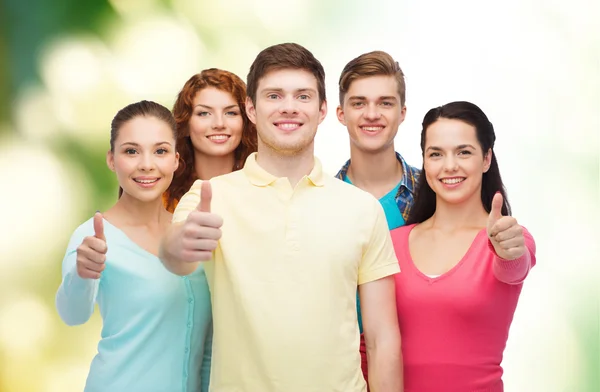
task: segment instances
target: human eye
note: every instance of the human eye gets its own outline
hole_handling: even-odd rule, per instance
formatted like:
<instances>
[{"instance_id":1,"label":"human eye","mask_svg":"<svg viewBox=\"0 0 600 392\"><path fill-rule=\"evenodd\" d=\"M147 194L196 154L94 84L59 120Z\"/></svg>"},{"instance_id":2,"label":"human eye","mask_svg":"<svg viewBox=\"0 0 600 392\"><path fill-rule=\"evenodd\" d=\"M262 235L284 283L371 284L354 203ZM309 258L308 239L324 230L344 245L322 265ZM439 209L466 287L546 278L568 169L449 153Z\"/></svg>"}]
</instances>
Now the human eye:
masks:
<instances>
[{"instance_id":1,"label":"human eye","mask_svg":"<svg viewBox=\"0 0 600 392\"><path fill-rule=\"evenodd\" d=\"M127 148L124 150L125 154L130 155L136 154L138 152L133 148Z\"/></svg>"},{"instance_id":2,"label":"human eye","mask_svg":"<svg viewBox=\"0 0 600 392\"><path fill-rule=\"evenodd\" d=\"M394 104L392 102L388 101L383 101L382 104L383 106L390 107L394 106Z\"/></svg>"},{"instance_id":3,"label":"human eye","mask_svg":"<svg viewBox=\"0 0 600 392\"><path fill-rule=\"evenodd\" d=\"M459 150L459 155L472 155L472 152L468 150L461 150L460 152Z\"/></svg>"},{"instance_id":4,"label":"human eye","mask_svg":"<svg viewBox=\"0 0 600 392\"><path fill-rule=\"evenodd\" d=\"M431 158L439 157L442 155L438 152L433 152L429 154L430 159Z\"/></svg>"},{"instance_id":5,"label":"human eye","mask_svg":"<svg viewBox=\"0 0 600 392\"><path fill-rule=\"evenodd\" d=\"M364 102L359 101L355 101L353 102L352 102L351 106L355 108L360 108L360 107L364 106Z\"/></svg>"},{"instance_id":6,"label":"human eye","mask_svg":"<svg viewBox=\"0 0 600 392\"><path fill-rule=\"evenodd\" d=\"M201 117L205 117L209 115L209 112L205 111L201 111L196 114Z\"/></svg>"},{"instance_id":7,"label":"human eye","mask_svg":"<svg viewBox=\"0 0 600 392\"><path fill-rule=\"evenodd\" d=\"M162 155L166 154L170 151L166 148L159 148L156 152L157 154Z\"/></svg>"},{"instance_id":8,"label":"human eye","mask_svg":"<svg viewBox=\"0 0 600 392\"><path fill-rule=\"evenodd\" d=\"M269 93L271 94L267 94L267 99L274 100L278 99L279 97L278 95L274 93Z\"/></svg>"},{"instance_id":9,"label":"human eye","mask_svg":"<svg viewBox=\"0 0 600 392\"><path fill-rule=\"evenodd\" d=\"M302 100L309 100L310 98L311 97L307 94L300 94L298 98Z\"/></svg>"},{"instance_id":10,"label":"human eye","mask_svg":"<svg viewBox=\"0 0 600 392\"><path fill-rule=\"evenodd\" d=\"M225 115L233 117L235 116L239 116L237 115L241 114L237 111L231 110L233 111L229 111L225 113L227 114Z\"/></svg>"}]
</instances>

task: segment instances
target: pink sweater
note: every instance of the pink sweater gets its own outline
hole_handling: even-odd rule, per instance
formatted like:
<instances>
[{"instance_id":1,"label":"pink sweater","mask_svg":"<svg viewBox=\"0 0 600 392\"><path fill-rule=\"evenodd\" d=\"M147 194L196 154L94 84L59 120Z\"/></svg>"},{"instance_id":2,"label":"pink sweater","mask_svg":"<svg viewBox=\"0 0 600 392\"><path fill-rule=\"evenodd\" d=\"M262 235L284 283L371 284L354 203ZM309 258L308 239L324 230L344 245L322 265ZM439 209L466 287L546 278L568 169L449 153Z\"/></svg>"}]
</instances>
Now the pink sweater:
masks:
<instances>
[{"instance_id":1,"label":"pink sweater","mask_svg":"<svg viewBox=\"0 0 600 392\"><path fill-rule=\"evenodd\" d=\"M431 278L423 274L415 266L409 253L408 236L415 224L395 229L391 233L401 270L396 276L397 309L402 338L402 349L404 362L405 392L503 392L501 363L509 331L524 279L535 264L535 244L531 235L525 229L526 254L520 258L510 261L501 259L496 255L484 229L478 233L467 253L454 268L437 278Z\"/></svg>"}]
</instances>

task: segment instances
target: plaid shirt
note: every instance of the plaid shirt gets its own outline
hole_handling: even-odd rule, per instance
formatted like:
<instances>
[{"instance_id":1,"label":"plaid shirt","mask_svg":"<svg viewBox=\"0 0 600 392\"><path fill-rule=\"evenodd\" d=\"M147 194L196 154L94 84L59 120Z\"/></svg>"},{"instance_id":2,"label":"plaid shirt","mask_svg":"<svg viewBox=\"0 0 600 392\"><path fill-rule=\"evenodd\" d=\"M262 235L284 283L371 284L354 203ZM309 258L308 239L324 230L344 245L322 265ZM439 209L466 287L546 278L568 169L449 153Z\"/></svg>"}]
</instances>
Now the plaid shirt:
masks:
<instances>
[{"instance_id":1,"label":"plaid shirt","mask_svg":"<svg viewBox=\"0 0 600 392\"><path fill-rule=\"evenodd\" d=\"M420 170L407 164L406 162L400 154L396 152L396 157L401 164L403 169L403 174L398 191L395 197L396 202L404 220L407 221L411 209L413 204L416 185L420 174ZM346 176L351 162L349 159L335 176L343 181Z\"/></svg>"}]
</instances>

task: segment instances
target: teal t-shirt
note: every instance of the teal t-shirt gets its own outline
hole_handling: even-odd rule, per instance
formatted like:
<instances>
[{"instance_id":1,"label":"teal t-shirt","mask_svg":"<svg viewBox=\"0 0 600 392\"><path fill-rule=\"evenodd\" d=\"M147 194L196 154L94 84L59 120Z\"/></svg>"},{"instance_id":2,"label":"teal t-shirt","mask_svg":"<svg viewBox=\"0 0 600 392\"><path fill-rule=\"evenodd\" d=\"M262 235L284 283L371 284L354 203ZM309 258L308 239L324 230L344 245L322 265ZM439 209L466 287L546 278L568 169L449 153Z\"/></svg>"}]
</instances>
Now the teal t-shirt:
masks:
<instances>
[{"instance_id":1,"label":"teal t-shirt","mask_svg":"<svg viewBox=\"0 0 600 392\"><path fill-rule=\"evenodd\" d=\"M396 202L395 197L401 184L399 182L398 185L380 199L378 199L384 210L389 230L391 230L403 226L405 223L404 219ZM359 296L357 292L357 310L360 333L363 333L362 321ZM348 177L344 175L344 182L351 184L353 184Z\"/></svg>"}]
</instances>

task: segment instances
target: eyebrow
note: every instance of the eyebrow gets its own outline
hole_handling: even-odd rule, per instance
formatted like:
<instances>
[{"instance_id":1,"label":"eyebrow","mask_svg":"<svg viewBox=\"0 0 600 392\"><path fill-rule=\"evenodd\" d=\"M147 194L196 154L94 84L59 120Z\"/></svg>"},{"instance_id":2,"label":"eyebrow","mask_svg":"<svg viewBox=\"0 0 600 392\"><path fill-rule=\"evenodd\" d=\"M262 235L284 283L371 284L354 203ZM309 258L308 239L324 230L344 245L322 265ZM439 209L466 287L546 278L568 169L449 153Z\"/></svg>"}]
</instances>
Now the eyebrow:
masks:
<instances>
[{"instance_id":1,"label":"eyebrow","mask_svg":"<svg viewBox=\"0 0 600 392\"><path fill-rule=\"evenodd\" d=\"M382 97L378 97L377 100L382 100L380 101L387 100L393 100L395 101L399 100L395 97L393 96L380 96ZM366 100L368 99L364 96L352 96L347 99L351 100Z\"/></svg>"},{"instance_id":2,"label":"eyebrow","mask_svg":"<svg viewBox=\"0 0 600 392\"><path fill-rule=\"evenodd\" d=\"M136 147L140 147L140 144L133 142L125 142L121 144L120 147L126 146L127 145ZM155 143L154 147L155 146L166 144L170 146L171 146L171 143L167 141L163 141L161 142Z\"/></svg>"},{"instance_id":3,"label":"eyebrow","mask_svg":"<svg viewBox=\"0 0 600 392\"><path fill-rule=\"evenodd\" d=\"M234 104L225 107L224 110L235 108L239 108L239 106L238 104ZM213 107L206 105L202 104L198 104L193 107L203 107L209 109L214 109Z\"/></svg>"},{"instance_id":4,"label":"eyebrow","mask_svg":"<svg viewBox=\"0 0 600 392\"><path fill-rule=\"evenodd\" d=\"M281 93L285 90L281 88L276 88L272 87L274 88L265 88L261 91L264 93L276 92ZM314 89L312 88L302 88L294 90L294 93L298 93L309 92L314 93L318 92Z\"/></svg>"},{"instance_id":5,"label":"eyebrow","mask_svg":"<svg viewBox=\"0 0 600 392\"><path fill-rule=\"evenodd\" d=\"M473 145L467 144L462 144L455 147L455 150L465 149L468 148L472 149L476 149ZM426 151L431 150L438 151L442 151L443 149L439 147L435 146L431 146L427 148Z\"/></svg>"}]
</instances>

